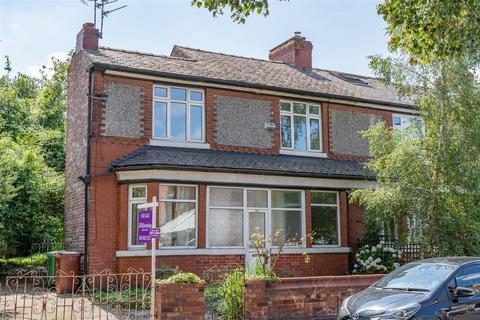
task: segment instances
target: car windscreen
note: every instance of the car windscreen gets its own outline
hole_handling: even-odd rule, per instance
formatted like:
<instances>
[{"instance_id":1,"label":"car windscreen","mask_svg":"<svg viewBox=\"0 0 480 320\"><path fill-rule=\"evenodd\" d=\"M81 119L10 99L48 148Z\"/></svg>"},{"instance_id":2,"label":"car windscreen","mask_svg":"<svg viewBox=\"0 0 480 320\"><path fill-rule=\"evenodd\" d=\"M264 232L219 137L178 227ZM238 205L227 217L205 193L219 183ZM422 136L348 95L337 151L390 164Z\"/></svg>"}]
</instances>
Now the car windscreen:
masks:
<instances>
[{"instance_id":1,"label":"car windscreen","mask_svg":"<svg viewBox=\"0 0 480 320\"><path fill-rule=\"evenodd\" d=\"M446 277L458 267L456 265L436 263L411 263L400 267L373 285L373 287L379 288L418 291L430 291L437 287Z\"/></svg>"}]
</instances>

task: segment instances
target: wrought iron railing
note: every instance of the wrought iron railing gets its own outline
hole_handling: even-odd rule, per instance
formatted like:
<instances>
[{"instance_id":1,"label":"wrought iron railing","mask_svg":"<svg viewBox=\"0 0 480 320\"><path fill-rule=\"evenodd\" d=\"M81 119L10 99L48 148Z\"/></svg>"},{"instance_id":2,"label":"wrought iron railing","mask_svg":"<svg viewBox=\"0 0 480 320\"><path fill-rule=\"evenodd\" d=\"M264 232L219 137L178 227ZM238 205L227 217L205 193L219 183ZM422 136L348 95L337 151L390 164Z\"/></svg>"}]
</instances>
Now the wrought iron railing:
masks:
<instances>
[{"instance_id":1,"label":"wrought iron railing","mask_svg":"<svg viewBox=\"0 0 480 320\"><path fill-rule=\"evenodd\" d=\"M40 275L34 272L6 277L5 282L0 285L0 319L36 320L71 319L95 320L112 319L150 319L150 302L151 273L131 269L124 273L114 274L107 270L102 272L89 275L77 275L58 272L56 276Z\"/></svg>"}]
</instances>

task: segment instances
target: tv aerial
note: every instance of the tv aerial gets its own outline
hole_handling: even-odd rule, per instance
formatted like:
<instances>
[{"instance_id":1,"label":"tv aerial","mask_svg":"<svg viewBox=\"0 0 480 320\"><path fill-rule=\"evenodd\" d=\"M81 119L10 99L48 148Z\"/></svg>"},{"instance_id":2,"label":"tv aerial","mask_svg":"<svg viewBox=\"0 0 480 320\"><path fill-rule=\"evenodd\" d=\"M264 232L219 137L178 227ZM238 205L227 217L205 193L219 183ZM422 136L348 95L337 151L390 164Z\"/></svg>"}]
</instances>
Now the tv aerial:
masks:
<instances>
[{"instance_id":1,"label":"tv aerial","mask_svg":"<svg viewBox=\"0 0 480 320\"><path fill-rule=\"evenodd\" d=\"M122 9L126 7L127 7L127 5L123 5L112 9L107 10L109 5L110 5L119 1L117 0L82 0L86 5L86 1L91 2L93 2L94 6L94 24L96 28L97 26L97 15L99 15L100 21L100 26L99 30L100 34L99 37L102 38L103 34L104 19L110 14L114 12Z\"/></svg>"}]
</instances>

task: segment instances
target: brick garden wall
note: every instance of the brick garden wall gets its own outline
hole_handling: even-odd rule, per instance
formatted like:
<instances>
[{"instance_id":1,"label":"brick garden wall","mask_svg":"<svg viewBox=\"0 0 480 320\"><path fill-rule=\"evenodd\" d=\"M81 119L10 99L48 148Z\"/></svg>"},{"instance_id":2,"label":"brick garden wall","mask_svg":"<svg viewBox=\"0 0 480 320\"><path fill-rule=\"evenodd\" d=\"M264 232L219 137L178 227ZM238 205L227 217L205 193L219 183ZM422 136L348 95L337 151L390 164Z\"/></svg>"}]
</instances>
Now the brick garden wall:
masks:
<instances>
[{"instance_id":1,"label":"brick garden wall","mask_svg":"<svg viewBox=\"0 0 480 320\"><path fill-rule=\"evenodd\" d=\"M285 278L273 284L268 284L262 280L257 280L247 281L245 286L244 307L244 319L251 320L278 319L277 320L297 318L305 319L336 319L336 314L340 305L345 298L353 294L366 288L384 276L382 275L365 275L363 276L328 276L305 278Z\"/></svg>"}]
</instances>

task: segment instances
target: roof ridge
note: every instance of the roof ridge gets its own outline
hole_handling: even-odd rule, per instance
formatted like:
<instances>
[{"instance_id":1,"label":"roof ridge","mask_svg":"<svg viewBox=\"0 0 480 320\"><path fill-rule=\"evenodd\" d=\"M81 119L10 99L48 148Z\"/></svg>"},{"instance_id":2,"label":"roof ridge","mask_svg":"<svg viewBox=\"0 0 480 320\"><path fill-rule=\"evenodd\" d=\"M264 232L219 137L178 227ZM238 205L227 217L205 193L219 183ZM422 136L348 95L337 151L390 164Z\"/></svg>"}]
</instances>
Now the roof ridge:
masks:
<instances>
[{"instance_id":1,"label":"roof ridge","mask_svg":"<svg viewBox=\"0 0 480 320\"><path fill-rule=\"evenodd\" d=\"M196 51L213 54L238 58L252 60L270 63L281 64L290 65L286 63L281 61L273 61L265 59L250 57L248 57L237 55L225 53L212 51L196 48L188 47L186 46L177 45L173 46L181 49L184 49Z\"/></svg>"},{"instance_id":2,"label":"roof ridge","mask_svg":"<svg viewBox=\"0 0 480 320\"><path fill-rule=\"evenodd\" d=\"M157 54L145 52L143 52L135 50L131 50L115 48L108 47L104 46L100 46L99 49L114 51L126 53L136 54L148 56L165 58L172 59L182 60L191 61L198 61L195 59L191 58L179 57L161 54Z\"/></svg>"}]
</instances>

